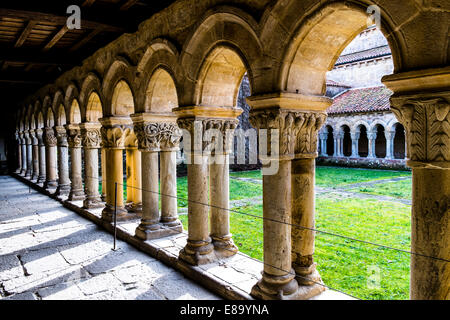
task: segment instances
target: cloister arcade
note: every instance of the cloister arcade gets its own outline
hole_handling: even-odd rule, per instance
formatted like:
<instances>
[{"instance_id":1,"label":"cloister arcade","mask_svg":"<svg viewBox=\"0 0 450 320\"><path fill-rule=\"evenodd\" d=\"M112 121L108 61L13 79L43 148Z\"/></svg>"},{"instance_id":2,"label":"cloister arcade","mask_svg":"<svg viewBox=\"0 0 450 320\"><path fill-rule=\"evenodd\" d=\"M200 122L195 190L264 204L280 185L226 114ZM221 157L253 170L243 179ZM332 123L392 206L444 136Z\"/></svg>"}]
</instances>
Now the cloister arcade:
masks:
<instances>
[{"instance_id":1,"label":"cloister arcade","mask_svg":"<svg viewBox=\"0 0 450 320\"><path fill-rule=\"evenodd\" d=\"M346 46L368 23L367 7L374 1L276 1L269 5L266 0L247 3L253 10L193 0L181 0L142 24L136 34L125 34L84 61L83 65L63 74L59 79L23 101L23 108L17 113L18 173L58 195L69 195L69 200L82 199L86 208L103 207L102 220L111 224L116 206L119 220L142 219L135 236L143 240L159 238L182 229L177 213L176 194L176 153L181 136L202 134L212 127L224 133L236 127L241 110L235 107L239 84L247 72L253 93L247 100L251 108L250 120L255 129L280 130L279 157L259 156L265 168L277 164L278 172L263 176L264 270L261 280L253 286L252 296L263 299L299 299L318 294L322 289L316 284L321 281L314 259L314 177L318 146L329 155L371 157L396 157L402 154L395 146L401 144L402 127L406 130L407 164L413 169L413 183L411 251L421 255L411 255L411 299L450 299L450 264L443 260L450 260L450 88L448 39L449 4L443 1L436 1L437 5L424 1L376 1L381 15L381 28L390 44L395 66L394 74L383 78L383 83L394 92L391 101L392 109L400 123L357 125L345 124L322 128L327 116L325 111L332 101L325 96L326 73ZM178 258L193 265L203 264L232 255L238 251L230 233L228 210L229 206L228 139L223 139L224 148L207 154L202 143L184 144L188 171L188 241ZM115 186L124 187L123 162L125 152L127 201L121 191L115 193ZM440 257L441 260L426 259L422 255ZM208 162L211 155L222 161ZM98 192L100 175L103 191Z\"/></svg>"},{"instance_id":2,"label":"cloister arcade","mask_svg":"<svg viewBox=\"0 0 450 320\"><path fill-rule=\"evenodd\" d=\"M406 150L405 131L403 125L392 116L392 120L387 123L380 121L374 121L372 124L365 121L358 121L357 118L352 121L354 123L344 122L337 120L326 125L319 131L319 156L324 157L343 157L377 159L383 158L386 159L406 159Z\"/></svg>"}]
</instances>

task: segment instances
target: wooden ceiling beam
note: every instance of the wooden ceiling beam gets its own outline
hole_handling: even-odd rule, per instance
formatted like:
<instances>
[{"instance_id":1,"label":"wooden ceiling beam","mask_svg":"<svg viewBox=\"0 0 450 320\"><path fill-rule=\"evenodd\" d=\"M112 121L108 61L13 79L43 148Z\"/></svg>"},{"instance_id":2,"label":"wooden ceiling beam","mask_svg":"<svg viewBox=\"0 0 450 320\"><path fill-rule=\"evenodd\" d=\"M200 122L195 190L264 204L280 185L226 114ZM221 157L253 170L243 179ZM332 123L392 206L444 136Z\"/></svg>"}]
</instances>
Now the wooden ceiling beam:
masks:
<instances>
[{"instance_id":1,"label":"wooden ceiling beam","mask_svg":"<svg viewBox=\"0 0 450 320\"><path fill-rule=\"evenodd\" d=\"M33 21L36 23L48 23L61 25L66 25L68 16L61 16L53 14L45 13L30 11L18 10L12 9L0 8L0 17L7 17L17 19L17 18L22 19L28 21ZM104 31L122 33L126 31L123 27L106 24L99 22L87 20L82 18L81 27L85 29L93 29L102 28Z\"/></svg>"},{"instance_id":2,"label":"wooden ceiling beam","mask_svg":"<svg viewBox=\"0 0 450 320\"><path fill-rule=\"evenodd\" d=\"M14 46L16 48L21 47L26 40L36 24L37 24L37 21L33 20L30 20L27 24L27 25L24 29L16 42Z\"/></svg>"},{"instance_id":3,"label":"wooden ceiling beam","mask_svg":"<svg viewBox=\"0 0 450 320\"><path fill-rule=\"evenodd\" d=\"M100 28L93 30L81 40L68 50L70 51L68 52L72 52L77 50L83 46L84 45L101 32L103 31L105 31Z\"/></svg>"},{"instance_id":4,"label":"wooden ceiling beam","mask_svg":"<svg viewBox=\"0 0 450 320\"><path fill-rule=\"evenodd\" d=\"M68 25L64 25L54 36L46 45L42 50L43 52L47 51L53 47L67 32L69 30L67 26Z\"/></svg>"},{"instance_id":5,"label":"wooden ceiling beam","mask_svg":"<svg viewBox=\"0 0 450 320\"><path fill-rule=\"evenodd\" d=\"M140 0L128 0L120 7L120 11L126 11L137 3Z\"/></svg>"},{"instance_id":6,"label":"wooden ceiling beam","mask_svg":"<svg viewBox=\"0 0 450 320\"><path fill-rule=\"evenodd\" d=\"M85 0L82 5L84 7L88 7L92 6L92 4L97 0Z\"/></svg>"}]
</instances>

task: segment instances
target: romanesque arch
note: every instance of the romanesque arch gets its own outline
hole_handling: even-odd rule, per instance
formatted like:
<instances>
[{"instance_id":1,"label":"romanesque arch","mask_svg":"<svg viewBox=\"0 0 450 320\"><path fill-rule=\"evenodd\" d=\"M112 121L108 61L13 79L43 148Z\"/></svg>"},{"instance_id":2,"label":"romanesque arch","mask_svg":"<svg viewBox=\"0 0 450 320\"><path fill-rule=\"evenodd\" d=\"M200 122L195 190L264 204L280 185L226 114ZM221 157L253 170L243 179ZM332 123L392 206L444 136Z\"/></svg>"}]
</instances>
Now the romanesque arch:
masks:
<instances>
[{"instance_id":1,"label":"romanesque arch","mask_svg":"<svg viewBox=\"0 0 450 320\"><path fill-rule=\"evenodd\" d=\"M98 76L95 73L89 72L82 84L79 97L80 103L80 107L81 117L83 122L87 121L89 122L93 121L96 122L100 118L94 115L95 121L91 119L93 118L87 114L89 107L91 111L92 110L96 110L96 115L103 114L103 106L102 101L104 101L102 94L102 87L101 82ZM97 108L100 107L100 110Z\"/></svg>"}]
</instances>

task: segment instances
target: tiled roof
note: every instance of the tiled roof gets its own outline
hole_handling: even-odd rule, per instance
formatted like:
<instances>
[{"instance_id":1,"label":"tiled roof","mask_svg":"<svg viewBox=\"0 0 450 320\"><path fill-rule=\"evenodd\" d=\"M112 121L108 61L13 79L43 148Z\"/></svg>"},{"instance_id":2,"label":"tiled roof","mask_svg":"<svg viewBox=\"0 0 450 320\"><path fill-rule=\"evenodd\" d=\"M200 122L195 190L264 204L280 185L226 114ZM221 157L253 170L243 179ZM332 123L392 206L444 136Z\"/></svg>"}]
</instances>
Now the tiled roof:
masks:
<instances>
[{"instance_id":1,"label":"tiled roof","mask_svg":"<svg viewBox=\"0 0 450 320\"><path fill-rule=\"evenodd\" d=\"M328 114L335 114L352 113L363 112L386 111L390 110L390 104L389 99L393 92L384 86L379 86L377 87L351 89L347 91L335 98L333 103L327 110Z\"/></svg>"},{"instance_id":2,"label":"tiled roof","mask_svg":"<svg viewBox=\"0 0 450 320\"><path fill-rule=\"evenodd\" d=\"M332 86L346 88L351 88L351 86L341 83L337 82L336 81L327 79L326 81L326 85L328 86Z\"/></svg>"},{"instance_id":3,"label":"tiled roof","mask_svg":"<svg viewBox=\"0 0 450 320\"><path fill-rule=\"evenodd\" d=\"M349 63L371 59L378 57L389 55L391 55L391 53L390 49L388 45L384 46L382 46L350 54L345 55L341 55L338 59L335 64L335 66Z\"/></svg>"}]
</instances>

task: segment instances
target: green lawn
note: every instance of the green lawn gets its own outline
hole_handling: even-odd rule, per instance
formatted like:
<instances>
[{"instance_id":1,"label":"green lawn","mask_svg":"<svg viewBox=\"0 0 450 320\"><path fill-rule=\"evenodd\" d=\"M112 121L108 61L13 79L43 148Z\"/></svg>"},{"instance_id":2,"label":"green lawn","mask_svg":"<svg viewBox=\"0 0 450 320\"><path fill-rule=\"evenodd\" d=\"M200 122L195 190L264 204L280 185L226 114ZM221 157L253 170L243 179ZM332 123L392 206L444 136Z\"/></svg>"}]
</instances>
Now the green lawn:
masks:
<instances>
[{"instance_id":1,"label":"green lawn","mask_svg":"<svg viewBox=\"0 0 450 320\"><path fill-rule=\"evenodd\" d=\"M407 171L376 170L372 169L356 169L331 167L316 166L316 185L321 186L341 186L354 183L371 181L376 180L387 179L396 177L411 176L411 172ZM231 172L230 175L235 177L239 177L257 179L262 179L262 175L260 170L253 170L255 171L237 172Z\"/></svg>"},{"instance_id":2,"label":"green lawn","mask_svg":"<svg viewBox=\"0 0 450 320\"><path fill-rule=\"evenodd\" d=\"M412 193L412 183L411 179L407 179L409 180L404 180L395 182L391 182L382 184L378 184L368 187L362 187L349 190L349 191L365 193L379 195L384 195L404 199L411 199Z\"/></svg>"},{"instance_id":3,"label":"green lawn","mask_svg":"<svg viewBox=\"0 0 450 320\"><path fill-rule=\"evenodd\" d=\"M347 292L361 299L409 299L409 254L396 251L317 232L315 259L318 265L318 269L325 283L330 287ZM410 251L410 206L402 204L371 199L358 199L333 197L324 195L316 197L316 229ZM231 230L235 242L243 253L259 260L263 260L263 229L262 216L262 204L233 208L240 213L230 212ZM403 176L411 176L410 172L398 171L317 167L316 185L329 187ZM352 191L386 195L402 198L410 198L411 181L407 180L384 184L377 184L370 188L352 189ZM230 179L230 199L237 199L262 195L262 184L246 182ZM232 176L261 179L261 171L250 171L248 172L231 172ZM178 188L187 198L186 179L180 178ZM180 216L186 230L187 228L187 215ZM259 217L252 217L245 214L255 215Z\"/></svg>"}]
</instances>

